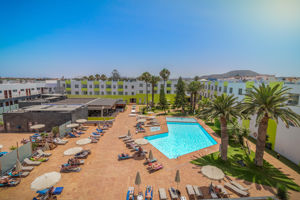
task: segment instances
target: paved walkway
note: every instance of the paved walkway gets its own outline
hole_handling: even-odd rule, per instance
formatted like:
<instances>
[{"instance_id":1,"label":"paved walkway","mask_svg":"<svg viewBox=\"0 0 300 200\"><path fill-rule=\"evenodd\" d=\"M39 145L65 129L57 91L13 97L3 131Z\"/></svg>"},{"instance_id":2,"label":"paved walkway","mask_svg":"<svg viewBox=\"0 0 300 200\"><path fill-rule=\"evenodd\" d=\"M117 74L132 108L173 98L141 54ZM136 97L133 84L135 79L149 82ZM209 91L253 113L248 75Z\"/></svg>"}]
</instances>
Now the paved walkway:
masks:
<instances>
[{"instance_id":1,"label":"paved walkway","mask_svg":"<svg viewBox=\"0 0 300 200\"><path fill-rule=\"evenodd\" d=\"M176 187L175 179L176 170L180 169L181 182L178 187L186 197L187 195L184 185L188 184L199 185L204 192L205 198L211 198L208 194L208 187L211 181L200 173L200 167L191 164L190 161L207 154L218 151L220 145L216 145L180 157L177 159L169 159L150 144L144 145L145 150L152 150L154 155L164 166L162 170L149 174L144 164L144 160L136 159L132 159L121 161L117 161L117 155L123 152L133 154L117 136L126 134L129 129L132 133L136 132L134 126L136 122L135 117L128 117L131 108L128 108L125 112L118 115L112 128L106 132L97 144L89 144L83 147L91 149L92 153L86 160L80 173L74 173L62 174L62 179L56 186L63 186L64 190L58 199L65 200L81 199L116 200L125 199L128 187L133 186L137 189L134 183L137 170L141 175L142 183L139 189L145 191L146 184L154 186L154 199L158 199L158 188L162 187L167 190L170 187ZM30 190L30 185L33 180L44 173L52 171L60 171L59 166L67 161L69 157L62 154L67 149L76 146L75 142L79 139L70 139L68 145L60 146L51 151L52 155L47 163L43 163L42 165L35 168L28 177L24 178L17 187L0 189L0 200L25 199L31 199L36 193ZM273 195L273 190L269 187L257 187L258 184L248 183L251 187L250 192L251 196L268 196ZM81 136L82 139L86 137L97 127L91 127L86 135ZM145 136L142 134L135 134L132 136L136 138ZM215 135L212 136L219 142L221 140ZM210 128L206 126L208 132L213 132ZM218 181L212 181L216 184L220 184ZM230 197L237 197L234 193ZM243 184L240 180L236 180Z\"/></svg>"}]
</instances>

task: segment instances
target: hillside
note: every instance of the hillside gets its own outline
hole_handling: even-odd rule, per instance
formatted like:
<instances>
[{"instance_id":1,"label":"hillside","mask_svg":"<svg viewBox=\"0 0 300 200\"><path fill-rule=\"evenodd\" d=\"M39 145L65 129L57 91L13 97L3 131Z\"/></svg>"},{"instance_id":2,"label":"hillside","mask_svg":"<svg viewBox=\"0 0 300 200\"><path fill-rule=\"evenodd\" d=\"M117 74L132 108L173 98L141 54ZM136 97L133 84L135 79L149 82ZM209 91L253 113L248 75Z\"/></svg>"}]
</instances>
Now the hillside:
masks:
<instances>
[{"instance_id":1,"label":"hillside","mask_svg":"<svg viewBox=\"0 0 300 200\"><path fill-rule=\"evenodd\" d=\"M255 76L260 75L259 73L249 70L232 70L234 71L230 71L226 73L221 74L217 74L207 75L201 76L201 78L208 79L213 79L228 78L238 76Z\"/></svg>"}]
</instances>

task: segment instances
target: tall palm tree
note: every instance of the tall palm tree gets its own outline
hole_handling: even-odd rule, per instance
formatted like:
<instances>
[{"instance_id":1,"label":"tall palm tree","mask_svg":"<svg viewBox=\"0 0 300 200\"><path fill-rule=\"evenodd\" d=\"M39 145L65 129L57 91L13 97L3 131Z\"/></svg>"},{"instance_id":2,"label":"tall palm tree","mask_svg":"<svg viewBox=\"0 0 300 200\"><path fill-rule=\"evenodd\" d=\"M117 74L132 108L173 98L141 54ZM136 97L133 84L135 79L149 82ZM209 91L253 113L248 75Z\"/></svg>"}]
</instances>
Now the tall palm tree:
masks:
<instances>
[{"instance_id":1,"label":"tall palm tree","mask_svg":"<svg viewBox=\"0 0 300 200\"><path fill-rule=\"evenodd\" d=\"M221 125L221 159L225 161L227 160L227 153L228 143L229 137L227 131L227 123L228 121L232 121L233 118L236 118L240 116L240 109L239 104L237 101L237 97L232 96L234 95L228 96L224 94L223 94L220 96L215 96L214 100L206 107L200 111L200 113L199 117L203 118L203 117L210 120L212 119L219 118Z\"/></svg>"},{"instance_id":2,"label":"tall palm tree","mask_svg":"<svg viewBox=\"0 0 300 200\"><path fill-rule=\"evenodd\" d=\"M146 84L146 96L147 110L148 108L148 84L151 80L151 74L148 72L144 72L139 78L139 80L144 81Z\"/></svg>"},{"instance_id":3,"label":"tall palm tree","mask_svg":"<svg viewBox=\"0 0 300 200\"><path fill-rule=\"evenodd\" d=\"M151 90L152 94L152 106L154 106L154 89L156 84L160 81L160 77L158 76L152 75L151 77L150 84L151 82L152 92Z\"/></svg>"},{"instance_id":4,"label":"tall palm tree","mask_svg":"<svg viewBox=\"0 0 300 200\"><path fill-rule=\"evenodd\" d=\"M98 74L96 74L95 77L96 80L100 80L100 75Z\"/></svg>"},{"instance_id":5,"label":"tall palm tree","mask_svg":"<svg viewBox=\"0 0 300 200\"><path fill-rule=\"evenodd\" d=\"M187 91L190 92L191 96L191 105L192 111L194 111L196 107L198 94L202 87L202 86L201 82L197 81L194 81L190 82L190 83L187 88Z\"/></svg>"},{"instance_id":6,"label":"tall palm tree","mask_svg":"<svg viewBox=\"0 0 300 200\"><path fill-rule=\"evenodd\" d=\"M107 80L107 78L105 74L103 74L100 76L100 80L105 81Z\"/></svg>"},{"instance_id":7,"label":"tall palm tree","mask_svg":"<svg viewBox=\"0 0 300 200\"><path fill-rule=\"evenodd\" d=\"M89 81L94 80L95 80L95 77L92 75L91 74L88 78L88 80L91 80Z\"/></svg>"},{"instance_id":8,"label":"tall palm tree","mask_svg":"<svg viewBox=\"0 0 300 200\"><path fill-rule=\"evenodd\" d=\"M268 129L268 123L269 119L273 119L278 124L278 118L280 118L288 129L289 127L289 122L295 126L300 126L300 115L292 111L288 106L288 102L290 99L288 92L290 89L286 87L280 87L280 84L278 84L273 87L271 87L262 83L259 87L255 87L245 95L245 100L242 105L244 114L251 115L256 114L256 125L258 125L258 133L256 146L255 163L258 166L263 166L263 158L265 146L267 129Z\"/></svg>"},{"instance_id":9,"label":"tall palm tree","mask_svg":"<svg viewBox=\"0 0 300 200\"><path fill-rule=\"evenodd\" d=\"M165 84L168 79L170 75L170 71L168 69L164 68L159 72L161 73L159 73L164 82L164 87L166 88Z\"/></svg>"}]
</instances>

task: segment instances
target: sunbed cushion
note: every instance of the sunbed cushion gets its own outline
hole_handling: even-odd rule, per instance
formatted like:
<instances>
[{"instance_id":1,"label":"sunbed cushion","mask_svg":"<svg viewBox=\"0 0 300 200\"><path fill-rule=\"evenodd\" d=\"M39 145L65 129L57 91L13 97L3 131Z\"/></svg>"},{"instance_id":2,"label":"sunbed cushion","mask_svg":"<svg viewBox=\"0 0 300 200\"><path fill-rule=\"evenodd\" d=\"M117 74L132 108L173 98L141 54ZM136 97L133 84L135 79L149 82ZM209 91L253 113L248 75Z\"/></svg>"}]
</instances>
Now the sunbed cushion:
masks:
<instances>
[{"instance_id":1,"label":"sunbed cushion","mask_svg":"<svg viewBox=\"0 0 300 200\"><path fill-rule=\"evenodd\" d=\"M159 190L159 196L161 200L166 200L167 198L166 192L164 188L159 188L158 192Z\"/></svg>"},{"instance_id":2,"label":"sunbed cushion","mask_svg":"<svg viewBox=\"0 0 300 200\"><path fill-rule=\"evenodd\" d=\"M195 192L192 186L190 185L186 185L186 187L188 195L191 195L189 196L194 195L195 195Z\"/></svg>"}]
</instances>

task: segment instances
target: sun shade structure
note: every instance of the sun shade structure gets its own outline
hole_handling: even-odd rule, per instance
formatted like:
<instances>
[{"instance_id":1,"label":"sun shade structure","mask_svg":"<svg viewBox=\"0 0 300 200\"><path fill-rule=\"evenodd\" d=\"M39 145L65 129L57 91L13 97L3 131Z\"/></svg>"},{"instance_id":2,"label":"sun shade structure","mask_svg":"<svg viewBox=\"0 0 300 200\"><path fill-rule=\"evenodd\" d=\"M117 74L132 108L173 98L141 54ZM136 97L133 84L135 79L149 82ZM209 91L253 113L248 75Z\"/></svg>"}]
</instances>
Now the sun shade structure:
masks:
<instances>
[{"instance_id":1,"label":"sun shade structure","mask_svg":"<svg viewBox=\"0 0 300 200\"><path fill-rule=\"evenodd\" d=\"M88 121L85 119L79 119L75 121L80 124L85 123Z\"/></svg>"},{"instance_id":2,"label":"sun shade structure","mask_svg":"<svg viewBox=\"0 0 300 200\"><path fill-rule=\"evenodd\" d=\"M136 121L139 123L147 122L146 121L146 119L140 119Z\"/></svg>"},{"instance_id":3,"label":"sun shade structure","mask_svg":"<svg viewBox=\"0 0 300 200\"><path fill-rule=\"evenodd\" d=\"M32 129L36 129L37 130L45 127L45 125L43 124L37 124L30 127Z\"/></svg>"},{"instance_id":4,"label":"sun shade structure","mask_svg":"<svg viewBox=\"0 0 300 200\"><path fill-rule=\"evenodd\" d=\"M59 182L61 178L61 174L57 172L48 172L50 173L46 173L36 178L31 184L31 188L33 191L42 190L49 188L53 186Z\"/></svg>"},{"instance_id":5,"label":"sun shade structure","mask_svg":"<svg viewBox=\"0 0 300 200\"><path fill-rule=\"evenodd\" d=\"M203 175L210 179L217 180L221 180L223 179L225 175L222 170L214 166L208 165L201 167L201 171Z\"/></svg>"},{"instance_id":6,"label":"sun shade structure","mask_svg":"<svg viewBox=\"0 0 300 200\"><path fill-rule=\"evenodd\" d=\"M75 128L79 126L79 124L75 123L71 123L73 124L69 124L65 127L70 128Z\"/></svg>"},{"instance_id":7,"label":"sun shade structure","mask_svg":"<svg viewBox=\"0 0 300 200\"><path fill-rule=\"evenodd\" d=\"M153 160L154 157L153 156L152 150L150 150L149 155L149 159L152 160Z\"/></svg>"},{"instance_id":8,"label":"sun shade structure","mask_svg":"<svg viewBox=\"0 0 300 200\"><path fill-rule=\"evenodd\" d=\"M73 155L77 153L78 153L84 149L81 147L74 147L72 148L71 148L65 151L64 154L65 155Z\"/></svg>"},{"instance_id":9,"label":"sun shade structure","mask_svg":"<svg viewBox=\"0 0 300 200\"><path fill-rule=\"evenodd\" d=\"M143 138L138 138L140 139L136 139L135 142L135 143L139 145L143 145L148 144L148 140L147 140Z\"/></svg>"},{"instance_id":10,"label":"sun shade structure","mask_svg":"<svg viewBox=\"0 0 300 200\"><path fill-rule=\"evenodd\" d=\"M91 139L87 138L83 138L85 139L81 139L77 141L76 142L77 145L85 145L91 143Z\"/></svg>"},{"instance_id":11,"label":"sun shade structure","mask_svg":"<svg viewBox=\"0 0 300 200\"><path fill-rule=\"evenodd\" d=\"M128 130L128 135L130 138L131 135L130 130Z\"/></svg>"},{"instance_id":12,"label":"sun shade structure","mask_svg":"<svg viewBox=\"0 0 300 200\"><path fill-rule=\"evenodd\" d=\"M180 182L180 174L178 169L176 172L175 181L177 184L177 188L178 190L178 185Z\"/></svg>"},{"instance_id":13,"label":"sun shade structure","mask_svg":"<svg viewBox=\"0 0 300 200\"><path fill-rule=\"evenodd\" d=\"M138 192L139 190L139 185L141 184L141 179L140 174L141 173L137 172L135 180L135 185L137 185L138 187Z\"/></svg>"}]
</instances>

